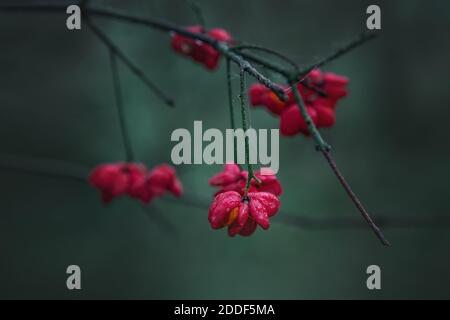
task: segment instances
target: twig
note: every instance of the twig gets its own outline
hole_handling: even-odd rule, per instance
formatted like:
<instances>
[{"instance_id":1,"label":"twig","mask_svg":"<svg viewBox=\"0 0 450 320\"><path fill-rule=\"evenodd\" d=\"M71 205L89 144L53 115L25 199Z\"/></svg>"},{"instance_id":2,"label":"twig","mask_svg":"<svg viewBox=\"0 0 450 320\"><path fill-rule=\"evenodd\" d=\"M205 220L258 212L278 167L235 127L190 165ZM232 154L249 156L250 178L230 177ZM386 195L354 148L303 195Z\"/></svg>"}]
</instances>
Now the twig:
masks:
<instances>
[{"instance_id":1,"label":"twig","mask_svg":"<svg viewBox=\"0 0 450 320\"><path fill-rule=\"evenodd\" d=\"M291 69L286 69L277 65L266 59L256 56L251 53L239 51L239 52L245 59L261 65L278 73L286 78L291 82L296 83L300 83L319 94L323 96L326 96L320 89L310 86L305 80L310 72L315 69L322 67L354 49L373 39L378 35L374 33L364 32L359 34L356 38L351 40L347 43L333 52L331 54L309 66L302 69L294 68L295 72L293 73ZM287 57L273 50L258 46L244 46L237 46L233 48L237 50L240 48L252 48L276 55L293 65L293 61Z\"/></svg>"},{"instance_id":2,"label":"twig","mask_svg":"<svg viewBox=\"0 0 450 320\"><path fill-rule=\"evenodd\" d=\"M375 38L378 35L375 33L364 32L359 34L356 38L350 41L346 44L328 56L305 68L301 70L298 75L304 78L313 70L322 66L329 63L354 49L371 40Z\"/></svg>"},{"instance_id":3,"label":"twig","mask_svg":"<svg viewBox=\"0 0 450 320\"><path fill-rule=\"evenodd\" d=\"M199 5L196 1L188 0L186 0L186 1L192 10L196 17L198 24L204 29L206 28L206 24L204 16L201 9Z\"/></svg>"},{"instance_id":4,"label":"twig","mask_svg":"<svg viewBox=\"0 0 450 320\"><path fill-rule=\"evenodd\" d=\"M226 59L226 73L227 79L228 99L229 105L230 123L233 130L235 130L236 129L235 120L232 91L231 72L231 65L229 59ZM237 139L235 135L234 135L233 139L234 157L234 163L237 164Z\"/></svg>"},{"instance_id":5,"label":"twig","mask_svg":"<svg viewBox=\"0 0 450 320\"><path fill-rule=\"evenodd\" d=\"M285 55L274 50L269 48L264 47L259 45L254 45L247 44L243 45L233 46L232 50L238 51L242 54L241 50L255 50L267 53L275 56L286 62L291 65L291 66L295 71L299 73L300 69L297 63ZM285 72L287 73L288 72L283 69L278 69L281 70L284 74ZM266 63L264 60L263 65Z\"/></svg>"},{"instance_id":6,"label":"twig","mask_svg":"<svg viewBox=\"0 0 450 320\"><path fill-rule=\"evenodd\" d=\"M301 113L308 127L310 133L318 145L319 150L329 150L330 146L324 141L309 114L307 110L302 97L296 84L292 82L289 82L293 92L295 101L299 107Z\"/></svg>"},{"instance_id":7,"label":"twig","mask_svg":"<svg viewBox=\"0 0 450 320\"><path fill-rule=\"evenodd\" d=\"M252 62L260 65L281 75L288 79L295 79L298 77L296 75L300 72L297 64L293 61L287 57L277 52L263 47L247 46L242 46L244 49L257 48L261 51L273 54L281 58L292 66L294 70L294 76L292 70L284 68L268 60L248 52L244 52L240 50L241 46L233 47L233 50L237 50L244 58ZM309 89L313 91L320 96L327 97L326 93L321 89L314 86L305 81L307 79L302 79L301 84Z\"/></svg>"},{"instance_id":8,"label":"twig","mask_svg":"<svg viewBox=\"0 0 450 320\"><path fill-rule=\"evenodd\" d=\"M118 20L129 23L136 24L167 32L173 32L189 38L199 40L211 46L244 69L243 70L248 73L264 85L270 89L283 101L288 100L283 88L262 74L240 55L230 50L227 43L215 39L205 34L192 32L186 29L165 21L161 20L144 18L130 15L115 10L104 8L90 6L85 8L84 11L88 16L95 16ZM0 6L0 11L23 12L53 12L60 13L64 12L68 4L33 4L31 5L4 5Z\"/></svg>"},{"instance_id":9,"label":"twig","mask_svg":"<svg viewBox=\"0 0 450 320\"><path fill-rule=\"evenodd\" d=\"M34 161L31 163L20 158L7 156L0 156L0 169L21 173L30 174L32 175L49 177L61 179L68 179L80 182L87 182L86 177L88 176L89 170L87 167L76 164L72 164L66 162L61 165L61 162L46 159L44 160ZM45 165L41 165L44 161Z\"/></svg>"},{"instance_id":10,"label":"twig","mask_svg":"<svg viewBox=\"0 0 450 320\"><path fill-rule=\"evenodd\" d=\"M330 153L330 146L324 141L311 118L305 106L296 84L291 82L295 100L299 107L302 115L308 127L309 131L318 145L318 149L322 152L328 162L328 163L348 195L369 225L372 229L383 245L390 245L379 228L378 228L362 205L358 198L352 190L339 170L337 166Z\"/></svg>"},{"instance_id":11,"label":"twig","mask_svg":"<svg viewBox=\"0 0 450 320\"><path fill-rule=\"evenodd\" d=\"M244 194L244 198L246 198L250 185L251 181L254 177L253 168L250 162L249 155L250 152L249 147L249 139L247 134L247 116L245 107L245 99L246 95L245 86L245 73L243 68L241 66L240 73L240 92L239 96L241 104L241 106L242 128L245 134L245 160L247 164L248 175L245 187Z\"/></svg>"},{"instance_id":12,"label":"twig","mask_svg":"<svg viewBox=\"0 0 450 320\"><path fill-rule=\"evenodd\" d=\"M350 198L374 232L379 239L384 245L389 246L390 244L381 231L371 218L356 195L352 190L350 186L345 179L337 167L337 166L329 151L325 150L320 150L325 157L330 166Z\"/></svg>"},{"instance_id":13,"label":"twig","mask_svg":"<svg viewBox=\"0 0 450 320\"><path fill-rule=\"evenodd\" d=\"M166 103L169 107L174 107L175 104L173 100L160 89L144 74L142 70L135 65L124 53L121 49L112 42L108 36L92 23L88 17L87 21L87 25L100 40L104 43L107 48L116 54L116 55L129 69L132 72L157 96Z\"/></svg>"},{"instance_id":14,"label":"twig","mask_svg":"<svg viewBox=\"0 0 450 320\"><path fill-rule=\"evenodd\" d=\"M123 105L123 100L120 82L120 78L118 72L116 57L116 53L110 49L110 56L111 66L113 78L113 82L116 104L119 119L121 135L122 135L126 156L127 161L130 162L134 161L134 156L132 148L126 121L124 108Z\"/></svg>"}]
</instances>

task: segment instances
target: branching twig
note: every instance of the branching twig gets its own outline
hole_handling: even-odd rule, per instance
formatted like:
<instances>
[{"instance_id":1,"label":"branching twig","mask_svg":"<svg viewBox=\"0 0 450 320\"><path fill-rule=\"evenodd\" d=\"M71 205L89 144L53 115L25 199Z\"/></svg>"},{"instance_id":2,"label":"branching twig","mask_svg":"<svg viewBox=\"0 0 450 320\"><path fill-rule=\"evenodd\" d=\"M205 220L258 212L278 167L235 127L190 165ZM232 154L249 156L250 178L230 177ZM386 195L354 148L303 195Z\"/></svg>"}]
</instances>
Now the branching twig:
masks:
<instances>
[{"instance_id":1,"label":"branching twig","mask_svg":"<svg viewBox=\"0 0 450 320\"><path fill-rule=\"evenodd\" d=\"M287 98L283 88L278 85L259 72L259 71L240 55L235 53L228 47L227 43L219 41L205 34L192 32L186 29L165 21L161 20L144 18L130 15L112 9L88 6L84 9L84 13L89 16L95 16L113 19L133 24L136 24L167 32L174 32L183 36L201 41L211 46L221 53L225 57L230 59L242 68L261 83L273 91L284 102ZM33 12L45 12L64 13L68 4L34 4L32 5L0 5L0 11Z\"/></svg>"},{"instance_id":2,"label":"branching twig","mask_svg":"<svg viewBox=\"0 0 450 320\"><path fill-rule=\"evenodd\" d=\"M232 49L237 50L244 58L252 62L260 65L281 75L288 79L298 78L296 75L300 72L297 64L293 61L287 57L273 50L258 46L237 46ZM251 53L242 51L238 48L249 49L254 49L258 48L257 50L272 54L277 56L283 60L291 65L294 70L284 68L276 64L271 61L258 56ZM325 97L327 96L325 92L321 89L314 86L310 84L304 79L301 80L302 85L309 89L313 91L320 96Z\"/></svg>"},{"instance_id":3,"label":"branching twig","mask_svg":"<svg viewBox=\"0 0 450 320\"><path fill-rule=\"evenodd\" d=\"M233 130L236 130L233 102L232 90L231 71L231 65L229 59L226 59L226 73L227 81L228 99L229 105L230 123ZM237 164L237 140L236 136L233 137L234 159L234 163Z\"/></svg>"},{"instance_id":4,"label":"branching twig","mask_svg":"<svg viewBox=\"0 0 450 320\"><path fill-rule=\"evenodd\" d=\"M299 75L305 76L310 73L314 69L319 68L338 58L354 49L371 40L377 37L375 33L364 32L359 34L356 38L352 40L345 45L339 48L334 52L328 56L305 68L299 71Z\"/></svg>"},{"instance_id":5,"label":"branching twig","mask_svg":"<svg viewBox=\"0 0 450 320\"><path fill-rule=\"evenodd\" d=\"M321 150L327 161L348 195L369 225L380 240L383 244L388 246L391 245L379 228L374 222L369 215L356 195L352 190L350 186L340 172L336 164L329 151L325 150Z\"/></svg>"},{"instance_id":6,"label":"branching twig","mask_svg":"<svg viewBox=\"0 0 450 320\"><path fill-rule=\"evenodd\" d=\"M328 56L303 70L299 70L296 64L274 50L255 48L276 55L291 63L294 70L283 69L269 61L239 51L229 47L226 43L218 41L202 33L195 33L162 20L154 20L132 16L110 9L94 7L84 7L83 9L87 16L95 16L108 18L141 25L168 32L174 32L186 37L201 41L211 46L224 55L227 60L235 62L240 67L241 89L241 106L244 130L247 129L244 96L244 89L245 72L250 74L276 94L281 100L285 101L287 96L283 88L260 73L249 61L252 61L279 73L285 77L292 88L296 102L299 107L311 133L320 150L324 155L333 171L350 197L383 244L389 244L379 229L374 223L339 171L330 153L330 147L323 139L312 121L306 109L297 87L297 82L303 82L311 70L320 67L373 38L375 34L363 33L355 40ZM0 6L0 10L19 11L30 11L63 12L67 5L44 4L40 5L8 5ZM121 104L120 88L116 69L115 74L116 99L117 97L119 112L122 108ZM97 34L109 47L111 51L113 70L115 70L115 57L116 53L111 42L105 41L105 37L101 37L97 29ZM253 175L248 156L248 137L246 137L246 160L249 167L249 177L246 190ZM121 123L122 129L126 128L125 123ZM123 136L127 145L127 137ZM226 69L229 70L229 64Z\"/></svg>"},{"instance_id":7,"label":"branching twig","mask_svg":"<svg viewBox=\"0 0 450 320\"><path fill-rule=\"evenodd\" d=\"M118 72L118 68L116 58L116 53L110 49L110 57L111 65L113 80L114 91L118 116L119 117L120 129L123 140L126 156L127 162L131 162L134 161L134 156L129 135L129 132L127 127L127 123L125 115L125 111L123 105L123 100L120 82L120 78Z\"/></svg>"},{"instance_id":8,"label":"branching twig","mask_svg":"<svg viewBox=\"0 0 450 320\"><path fill-rule=\"evenodd\" d=\"M358 198L354 193L339 170L330 153L330 146L324 141L311 118L307 111L302 98L300 94L296 84L291 82L291 84L296 102L299 107L303 117L304 118L309 130L317 144L318 149L322 152L331 168L347 193L362 215L374 232L381 242L385 245L389 245L389 243L379 228L378 228L362 205Z\"/></svg>"},{"instance_id":9,"label":"branching twig","mask_svg":"<svg viewBox=\"0 0 450 320\"><path fill-rule=\"evenodd\" d=\"M283 55L279 54L275 51L257 46L240 46L233 48L237 50L248 49L254 49L266 52L275 55L279 57L293 66L295 73L291 71L282 68L261 58L246 54L241 52L242 55L248 59L261 64L277 72L286 77L294 94L295 101L298 105L308 127L309 131L318 145L318 149L323 153L333 171L351 199L354 203L364 218L380 240L385 245L389 245L389 243L380 230L373 221L339 170L330 153L330 147L323 139L308 113L297 87L298 79L304 77L299 81L305 84L304 78L314 69L322 66L330 62L366 42L374 38L375 34L362 33L355 39L325 58L314 64L300 71L295 63Z\"/></svg>"},{"instance_id":10,"label":"branching twig","mask_svg":"<svg viewBox=\"0 0 450 320\"><path fill-rule=\"evenodd\" d=\"M87 25L93 32L106 46L110 51L114 52L119 59L153 92L170 107L174 107L175 104L173 100L160 89L144 74L142 70L135 65L109 38L109 37L91 22L88 17L87 21Z\"/></svg>"},{"instance_id":11,"label":"branching twig","mask_svg":"<svg viewBox=\"0 0 450 320\"><path fill-rule=\"evenodd\" d=\"M297 63L285 55L276 51L272 49L268 48L258 45L251 45L247 44L245 45L239 45L232 48L232 50L238 51L242 54L241 50L254 50L264 52L275 56L288 63L294 70L294 72L298 72L301 70L300 69ZM262 62L262 66L266 64L266 61L259 60ZM278 72L282 70L283 73L288 72L285 70L279 69Z\"/></svg>"}]
</instances>

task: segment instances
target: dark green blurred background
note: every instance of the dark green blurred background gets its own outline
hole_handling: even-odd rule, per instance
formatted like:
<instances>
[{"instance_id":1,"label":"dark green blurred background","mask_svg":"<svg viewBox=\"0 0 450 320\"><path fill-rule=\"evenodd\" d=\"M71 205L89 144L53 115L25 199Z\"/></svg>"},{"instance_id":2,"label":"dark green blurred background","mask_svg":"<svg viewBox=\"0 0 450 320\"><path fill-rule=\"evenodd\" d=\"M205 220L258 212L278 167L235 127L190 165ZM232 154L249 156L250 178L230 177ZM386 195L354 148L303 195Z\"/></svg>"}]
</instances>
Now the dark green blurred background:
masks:
<instances>
[{"instance_id":1,"label":"dark green blurred background","mask_svg":"<svg viewBox=\"0 0 450 320\"><path fill-rule=\"evenodd\" d=\"M339 105L337 126L323 133L333 146L336 161L371 213L385 219L385 232L393 246L383 248L367 227L347 228L339 224L308 228L283 222L282 214L274 218L269 232L258 231L250 238L228 238L225 230L212 231L207 220L207 211L159 200L152 203L150 216L146 214L134 200L120 199L107 207L103 206L96 192L85 183L68 179L35 175L5 168L8 164L20 166L39 166L65 170L65 163L91 167L102 162L121 160L124 156L115 109L107 49L84 27L82 31L70 32L65 27L65 14L0 14L0 159L3 166L0 172L0 298L169 298L182 299L253 298L260 299L373 298L450 298L449 216L448 187L450 92L448 85L450 41L450 1L300 1L200 1L208 26L223 26L237 38L271 47L285 53L304 66L316 61L365 29L366 9L369 4L378 4L382 10L382 28L380 37L324 68L345 75L351 79L349 96ZM140 159L149 166L170 161L170 134L176 128L184 127L191 130L194 120L203 120L205 128L228 128L228 120L224 63L214 74L171 51L167 34L115 21L96 19L96 23L111 36L144 71L176 99L177 109L168 109L128 70L121 67L124 96L134 147ZM312 141L300 136L280 141L280 179L284 187L282 210L295 217L331 220L338 218L359 222L359 215L320 155L314 151ZM95 4L106 4L138 15L163 18L181 25L195 24L195 17L184 1L91 1ZM206 180L222 166L205 166L178 168L187 193L208 199L213 192ZM382 291L369 291L366 287L366 267L372 264L380 265L382 272ZM77 264L82 268L82 291L66 290L66 266ZM279 122L264 111L256 110L252 114L253 125L258 128L276 128ZM169 233L151 218L158 214L167 217L176 227L178 234Z\"/></svg>"}]
</instances>

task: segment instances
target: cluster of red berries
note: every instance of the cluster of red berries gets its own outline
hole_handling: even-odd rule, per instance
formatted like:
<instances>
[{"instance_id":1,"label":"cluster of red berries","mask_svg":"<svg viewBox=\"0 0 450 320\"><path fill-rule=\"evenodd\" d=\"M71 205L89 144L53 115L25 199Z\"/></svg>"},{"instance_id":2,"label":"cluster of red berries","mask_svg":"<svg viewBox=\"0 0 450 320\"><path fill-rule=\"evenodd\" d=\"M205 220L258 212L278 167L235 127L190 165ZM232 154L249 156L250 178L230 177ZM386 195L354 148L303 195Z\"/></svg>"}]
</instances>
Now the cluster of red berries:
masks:
<instances>
[{"instance_id":1,"label":"cluster of red berries","mask_svg":"<svg viewBox=\"0 0 450 320\"><path fill-rule=\"evenodd\" d=\"M255 171L247 191L246 186L249 174L234 163L225 164L224 170L210 178L209 185L219 188L209 209L208 219L213 229L228 227L228 234L232 236L239 235L248 236L254 233L258 225L265 230L270 226L269 218L277 214L280 206L279 197L283 191L275 173ZM94 169L89 178L92 185L100 190L104 202L108 203L118 196L127 195L147 203L155 197L169 192L176 196L182 195L182 186L171 166L164 164L156 167L149 171L144 165L133 163L113 163L99 165ZM296 85L305 103L307 111L317 127L332 127L335 122L335 109L338 101L347 95L348 78L331 73L323 73L315 68L303 82ZM291 88L285 88L289 101L283 102L268 88L260 84L253 84L249 90L251 106L264 106L272 113L280 117L280 130L282 135L291 136L300 133L309 136L309 130L292 93ZM221 54L216 49L201 41L174 33L171 44L175 51L200 63L210 70L217 69ZM223 29L216 28L206 31L200 26L189 26L186 30L207 35L219 41L231 43L232 39L229 33Z\"/></svg>"},{"instance_id":2,"label":"cluster of red berries","mask_svg":"<svg viewBox=\"0 0 450 320\"><path fill-rule=\"evenodd\" d=\"M248 175L248 171L242 170L236 163L229 163L224 166L223 171L215 175L209 180L209 184L212 186L221 188L215 195L228 191L235 191L243 195ZM280 196L282 192L282 188L275 174L268 171L271 169L265 169L266 171L264 175L259 171L255 171L254 175L258 180L252 179L248 192L268 192L273 194L276 196Z\"/></svg>"},{"instance_id":3,"label":"cluster of red berries","mask_svg":"<svg viewBox=\"0 0 450 320\"><path fill-rule=\"evenodd\" d=\"M268 229L270 225L269 218L275 215L278 211L280 204L278 197L282 192L281 186L274 174L262 175L261 172L255 172L256 179L252 179L247 196L244 195L245 186L249 172L242 171L237 164L231 163L225 165L224 170L210 179L209 184L220 188L215 197L209 209L208 219L213 229L218 229L228 226L228 235L233 236L237 234L244 236L248 236L254 233L259 224L264 230Z\"/></svg>"},{"instance_id":4,"label":"cluster of red berries","mask_svg":"<svg viewBox=\"0 0 450 320\"><path fill-rule=\"evenodd\" d=\"M175 51L185 56L192 58L193 60L202 64L209 70L213 70L217 68L221 54L211 46L201 41L180 35L175 33L172 37L171 45ZM186 30L195 33L202 33L211 37L216 40L230 43L232 42L232 38L226 30L218 28L213 28L206 32L201 26L191 26L186 28Z\"/></svg>"},{"instance_id":5,"label":"cluster of red berries","mask_svg":"<svg viewBox=\"0 0 450 320\"><path fill-rule=\"evenodd\" d=\"M304 83L299 83L297 87L305 103L307 111L317 128L324 128L331 127L335 124L336 118L335 110L338 101L347 95L348 78L332 73L322 73L318 68L309 73ZM280 117L280 131L283 136L292 136L301 133L305 135L309 135L309 131L306 123L294 98L291 88L285 88L288 98L286 102L281 101L274 92L263 85L259 84L253 84L249 90L250 102L252 106L264 106L273 114Z\"/></svg>"},{"instance_id":6,"label":"cluster of red berries","mask_svg":"<svg viewBox=\"0 0 450 320\"><path fill-rule=\"evenodd\" d=\"M94 168L89 177L90 183L101 192L102 199L105 203L109 203L115 198L123 195L127 195L133 198L139 199L144 203L149 203L154 197L161 196L167 192L169 192L176 196L181 196L183 189L181 184L176 175L174 168L167 164L163 164L155 167L149 171L143 164L133 163L121 163L101 164Z\"/></svg>"}]
</instances>

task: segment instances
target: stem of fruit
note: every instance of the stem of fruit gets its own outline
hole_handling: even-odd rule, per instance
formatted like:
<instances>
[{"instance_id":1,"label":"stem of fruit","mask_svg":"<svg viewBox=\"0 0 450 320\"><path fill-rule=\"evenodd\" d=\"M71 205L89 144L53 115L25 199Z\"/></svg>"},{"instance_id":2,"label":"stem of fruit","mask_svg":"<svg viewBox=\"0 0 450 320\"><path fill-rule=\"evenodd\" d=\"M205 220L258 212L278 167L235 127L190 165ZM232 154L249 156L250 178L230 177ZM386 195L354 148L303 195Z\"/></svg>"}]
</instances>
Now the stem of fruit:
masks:
<instances>
[{"instance_id":1,"label":"stem of fruit","mask_svg":"<svg viewBox=\"0 0 450 320\"><path fill-rule=\"evenodd\" d=\"M245 90L245 70L241 65L240 72L240 95L239 95L241 103L241 108L242 126L245 136L245 160L247 164L248 174L244 192L244 198L247 198L248 190L249 190L252 178L254 178L253 168L250 162L249 157L249 142L247 132L248 127L247 124L247 115L245 105L246 105L245 100L246 91Z\"/></svg>"},{"instance_id":2,"label":"stem of fruit","mask_svg":"<svg viewBox=\"0 0 450 320\"><path fill-rule=\"evenodd\" d=\"M230 123L233 130L236 130L234 111L232 97L232 93L231 72L231 64L229 59L226 59L226 67L227 79L228 97L229 105ZM233 145L234 149L234 163L237 164L237 140L235 134L234 137Z\"/></svg>"},{"instance_id":3,"label":"stem of fruit","mask_svg":"<svg viewBox=\"0 0 450 320\"><path fill-rule=\"evenodd\" d=\"M120 125L120 129L123 140L126 156L127 162L131 162L134 161L134 156L131 144L125 117L125 113L123 105L123 100L119 76L118 72L117 59L116 55L114 51L110 50L110 58L113 80L114 89L116 104L119 120Z\"/></svg>"}]
</instances>

